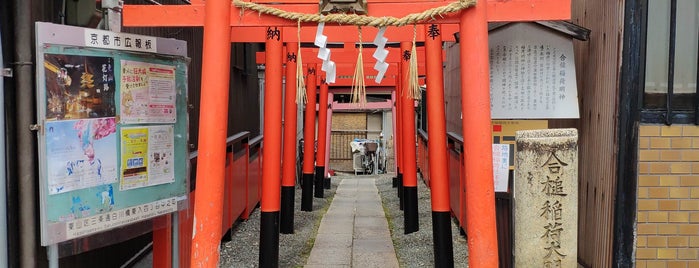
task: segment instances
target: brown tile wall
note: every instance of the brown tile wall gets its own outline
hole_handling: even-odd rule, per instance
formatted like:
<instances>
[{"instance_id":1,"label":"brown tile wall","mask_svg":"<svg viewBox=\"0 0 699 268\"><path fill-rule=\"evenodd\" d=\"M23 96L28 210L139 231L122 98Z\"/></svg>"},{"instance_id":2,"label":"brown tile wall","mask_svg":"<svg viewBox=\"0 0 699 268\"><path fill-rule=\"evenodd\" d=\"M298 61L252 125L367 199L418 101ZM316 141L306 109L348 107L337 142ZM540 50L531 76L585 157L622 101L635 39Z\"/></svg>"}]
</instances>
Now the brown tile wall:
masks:
<instances>
[{"instance_id":1,"label":"brown tile wall","mask_svg":"<svg viewBox=\"0 0 699 268\"><path fill-rule=\"evenodd\" d=\"M663 126L657 125L641 125L639 143L639 164L637 218L636 267L641 268L661 267L666 268L699 268L699 127L692 125Z\"/></svg>"}]
</instances>

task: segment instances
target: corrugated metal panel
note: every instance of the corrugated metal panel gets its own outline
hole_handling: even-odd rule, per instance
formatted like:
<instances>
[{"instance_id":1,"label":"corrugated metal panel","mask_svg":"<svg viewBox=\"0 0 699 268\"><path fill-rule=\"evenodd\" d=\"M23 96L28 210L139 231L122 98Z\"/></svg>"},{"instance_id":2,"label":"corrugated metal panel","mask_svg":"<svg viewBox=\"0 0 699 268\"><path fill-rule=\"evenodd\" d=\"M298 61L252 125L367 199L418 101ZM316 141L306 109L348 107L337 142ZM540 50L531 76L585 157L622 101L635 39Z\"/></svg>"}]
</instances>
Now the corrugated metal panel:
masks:
<instances>
[{"instance_id":1,"label":"corrugated metal panel","mask_svg":"<svg viewBox=\"0 0 699 268\"><path fill-rule=\"evenodd\" d=\"M624 1L593 0L595 1L573 1L573 22L591 30L590 40L586 42L575 42L576 63L581 114L579 129L579 154L580 158L579 181L579 211L578 256L580 263L586 267L610 267L612 263L612 239L614 207L614 198L616 191L616 123L618 100L619 71L623 29Z\"/></svg>"}]
</instances>

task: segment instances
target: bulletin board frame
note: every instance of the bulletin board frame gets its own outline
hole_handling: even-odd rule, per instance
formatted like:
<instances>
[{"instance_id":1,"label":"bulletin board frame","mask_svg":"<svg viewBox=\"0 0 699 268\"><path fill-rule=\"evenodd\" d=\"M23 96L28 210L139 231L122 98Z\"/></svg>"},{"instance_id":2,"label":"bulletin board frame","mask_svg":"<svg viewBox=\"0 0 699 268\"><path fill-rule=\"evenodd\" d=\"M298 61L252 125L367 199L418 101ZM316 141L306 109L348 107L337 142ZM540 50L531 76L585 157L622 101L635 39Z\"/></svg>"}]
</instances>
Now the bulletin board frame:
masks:
<instances>
[{"instance_id":1,"label":"bulletin board frame","mask_svg":"<svg viewBox=\"0 0 699 268\"><path fill-rule=\"evenodd\" d=\"M36 77L40 197L41 245L46 246L99 233L186 209L189 186L187 86L188 64L186 41L37 22L36 27Z\"/></svg>"}]
</instances>

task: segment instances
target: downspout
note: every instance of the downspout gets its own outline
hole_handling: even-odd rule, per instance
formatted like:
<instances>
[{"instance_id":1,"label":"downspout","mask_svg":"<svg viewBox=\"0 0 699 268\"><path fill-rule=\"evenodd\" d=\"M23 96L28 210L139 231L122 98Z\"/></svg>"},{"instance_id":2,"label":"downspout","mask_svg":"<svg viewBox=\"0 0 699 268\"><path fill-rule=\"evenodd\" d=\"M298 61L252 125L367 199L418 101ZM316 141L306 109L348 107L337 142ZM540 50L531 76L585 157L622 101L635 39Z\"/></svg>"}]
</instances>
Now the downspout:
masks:
<instances>
[{"instance_id":1,"label":"downspout","mask_svg":"<svg viewBox=\"0 0 699 268\"><path fill-rule=\"evenodd\" d=\"M2 161L0 159L0 266L5 267L9 267L8 258L8 244L7 229L8 225L7 222L7 211L6 202L7 198L6 187L6 170L5 159L7 159L5 153L5 121L4 90L4 77L0 76L0 153L4 156ZM0 69L4 71L5 67L4 59L2 53L2 34L0 30Z\"/></svg>"},{"instance_id":2,"label":"downspout","mask_svg":"<svg viewBox=\"0 0 699 268\"><path fill-rule=\"evenodd\" d=\"M17 146L19 152L17 156L17 181L19 189L19 241L20 267L38 267L37 240L36 226L38 222L35 217L37 209L37 193L36 138L35 133L29 129L35 122L34 116L35 112L34 102L35 100L33 82L33 46L32 42L34 34L31 9L33 1L27 0L15 0L13 13L15 27L14 38L16 43L15 52L14 74L16 83L16 120L17 126L16 130Z\"/></svg>"}]
</instances>

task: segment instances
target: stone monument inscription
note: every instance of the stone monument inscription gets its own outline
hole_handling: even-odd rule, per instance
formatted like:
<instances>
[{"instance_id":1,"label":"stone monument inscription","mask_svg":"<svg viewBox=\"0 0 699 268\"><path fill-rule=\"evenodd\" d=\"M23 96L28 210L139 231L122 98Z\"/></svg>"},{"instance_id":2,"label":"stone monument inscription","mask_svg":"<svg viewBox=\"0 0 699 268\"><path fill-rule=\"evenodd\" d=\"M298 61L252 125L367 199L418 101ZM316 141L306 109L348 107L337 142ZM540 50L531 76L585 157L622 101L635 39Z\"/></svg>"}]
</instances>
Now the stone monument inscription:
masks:
<instances>
[{"instance_id":1,"label":"stone monument inscription","mask_svg":"<svg viewBox=\"0 0 699 268\"><path fill-rule=\"evenodd\" d=\"M577 267L578 180L577 139L577 129L546 129L540 130L517 131L516 136L517 148L515 166L516 175L514 196L515 202L514 212L515 216L515 267Z\"/></svg>"}]
</instances>

